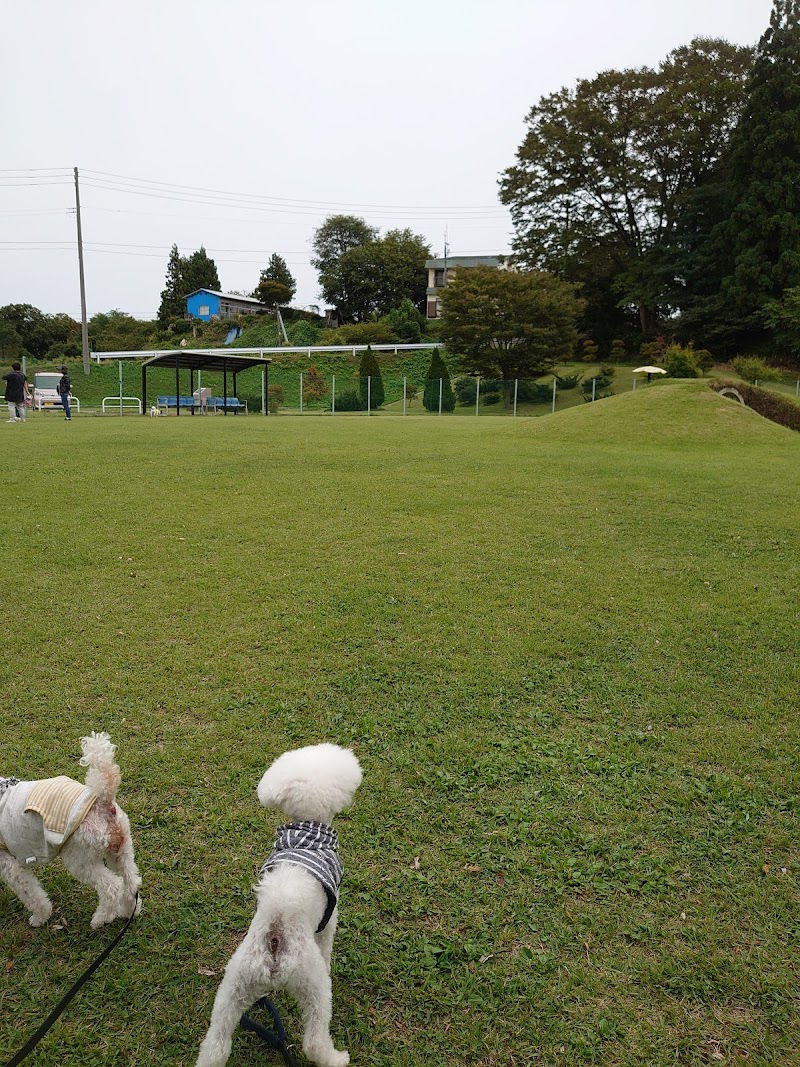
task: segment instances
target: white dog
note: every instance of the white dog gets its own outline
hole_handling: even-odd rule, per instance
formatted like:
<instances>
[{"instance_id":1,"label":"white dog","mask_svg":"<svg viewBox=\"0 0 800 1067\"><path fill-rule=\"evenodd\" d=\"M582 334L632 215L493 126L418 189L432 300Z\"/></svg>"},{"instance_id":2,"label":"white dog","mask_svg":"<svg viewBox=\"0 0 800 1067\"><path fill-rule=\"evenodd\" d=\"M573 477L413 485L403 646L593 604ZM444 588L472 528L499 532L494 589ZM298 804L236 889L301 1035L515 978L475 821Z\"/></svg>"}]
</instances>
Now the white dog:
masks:
<instances>
[{"instance_id":1,"label":"white dog","mask_svg":"<svg viewBox=\"0 0 800 1067\"><path fill-rule=\"evenodd\" d=\"M330 826L333 817L348 806L363 778L359 763L352 751L327 743L286 752L267 769L257 790L260 804L281 809L292 821L278 829L274 852L263 866L257 890L257 911L247 934L229 962L216 996L209 1029L201 1047L196 1067L222 1067L230 1057L233 1033L243 1013L270 990L287 989L300 1005L303 1027L303 1053L319 1067L347 1067L350 1054L335 1049L330 1034L332 1003L330 960L337 919L337 894L342 875L337 836Z\"/></svg>"},{"instance_id":2,"label":"white dog","mask_svg":"<svg viewBox=\"0 0 800 1067\"><path fill-rule=\"evenodd\" d=\"M149 415L152 417L160 417L160 409L156 405L152 405L149 410Z\"/></svg>"},{"instance_id":3,"label":"white dog","mask_svg":"<svg viewBox=\"0 0 800 1067\"><path fill-rule=\"evenodd\" d=\"M85 785L65 776L37 781L21 781L14 778L0 778L0 876L30 912L29 922L32 927L42 926L52 915L52 905L46 892L30 868L50 862L59 854L68 871L78 880L93 887L100 898L90 925L95 929L120 917L127 917L140 908L137 895L141 880L135 861L128 818L114 800L122 777L114 758L116 749L107 733L93 733L81 739L82 755L79 764L88 768Z\"/></svg>"}]
</instances>

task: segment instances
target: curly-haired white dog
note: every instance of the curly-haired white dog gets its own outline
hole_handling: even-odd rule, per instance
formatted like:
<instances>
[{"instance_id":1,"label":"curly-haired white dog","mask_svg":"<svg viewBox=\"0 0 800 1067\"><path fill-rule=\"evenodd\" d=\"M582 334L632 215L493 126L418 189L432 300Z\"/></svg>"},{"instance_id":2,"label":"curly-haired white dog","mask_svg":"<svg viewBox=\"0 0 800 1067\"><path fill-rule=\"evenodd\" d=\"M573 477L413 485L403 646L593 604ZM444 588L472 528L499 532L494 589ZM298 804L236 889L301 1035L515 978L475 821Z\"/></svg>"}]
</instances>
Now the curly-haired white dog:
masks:
<instances>
[{"instance_id":1,"label":"curly-haired white dog","mask_svg":"<svg viewBox=\"0 0 800 1067\"><path fill-rule=\"evenodd\" d=\"M337 919L337 900L342 871L337 835L330 825L333 817L348 806L363 778L359 762L351 750L327 743L283 753L268 769L257 786L260 804L281 809L292 821L278 829L274 851L264 865L257 889L257 911L247 934L229 962L216 996L209 1029L201 1047L196 1067L222 1067L230 1057L233 1033L243 1013L268 992L286 988L300 1005L304 1032L302 1048L307 1058L320 1067L345 1067L349 1062L349 1053L335 1050L330 1034L332 1003L330 960Z\"/></svg>"},{"instance_id":2,"label":"curly-haired white dog","mask_svg":"<svg viewBox=\"0 0 800 1067\"><path fill-rule=\"evenodd\" d=\"M52 905L44 889L32 872L33 867L45 864L60 856L67 870L78 880L97 890L99 902L90 924L95 929L120 917L127 917L140 907L137 896L141 880L135 861L128 817L115 802L121 776L115 757L116 747L105 732L81 738L82 756L79 763L87 769L85 785L65 776L35 781L21 781L15 778L0 778L0 877L30 911L29 923L36 928L47 922L52 913Z\"/></svg>"}]
</instances>

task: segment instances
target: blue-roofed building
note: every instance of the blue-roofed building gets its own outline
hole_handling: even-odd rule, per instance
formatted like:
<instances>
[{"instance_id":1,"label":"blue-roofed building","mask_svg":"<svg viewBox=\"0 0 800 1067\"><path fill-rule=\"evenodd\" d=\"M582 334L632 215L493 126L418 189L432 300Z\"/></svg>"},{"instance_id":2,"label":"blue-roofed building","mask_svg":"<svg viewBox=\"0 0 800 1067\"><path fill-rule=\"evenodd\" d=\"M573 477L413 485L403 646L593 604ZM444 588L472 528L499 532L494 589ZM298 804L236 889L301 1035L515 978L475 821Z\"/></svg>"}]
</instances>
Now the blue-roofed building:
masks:
<instances>
[{"instance_id":1,"label":"blue-roofed building","mask_svg":"<svg viewBox=\"0 0 800 1067\"><path fill-rule=\"evenodd\" d=\"M187 317L208 321L213 318L229 318L234 315L253 314L260 310L267 310L262 302L254 298L232 294L228 294L207 289L199 289L190 294L186 299L186 311Z\"/></svg>"}]
</instances>

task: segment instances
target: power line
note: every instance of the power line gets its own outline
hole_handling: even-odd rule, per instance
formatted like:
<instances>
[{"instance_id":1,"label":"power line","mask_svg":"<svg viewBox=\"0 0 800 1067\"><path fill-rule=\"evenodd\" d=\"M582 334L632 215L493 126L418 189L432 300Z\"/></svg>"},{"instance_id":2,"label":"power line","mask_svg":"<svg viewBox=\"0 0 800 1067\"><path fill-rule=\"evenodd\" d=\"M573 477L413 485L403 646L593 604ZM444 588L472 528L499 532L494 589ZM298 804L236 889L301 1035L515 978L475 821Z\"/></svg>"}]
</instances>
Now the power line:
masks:
<instances>
[{"instance_id":1,"label":"power line","mask_svg":"<svg viewBox=\"0 0 800 1067\"><path fill-rule=\"evenodd\" d=\"M104 178L120 179L125 183L133 182L142 185L152 185L166 190L175 189L201 194L212 194L251 200L322 207L344 207L370 209L393 209L405 211L475 211L496 210L496 205L408 205L386 204L369 204L276 197L260 194L240 193L205 187L198 187L169 183L86 169L83 173L89 175L98 175Z\"/></svg>"}]
</instances>

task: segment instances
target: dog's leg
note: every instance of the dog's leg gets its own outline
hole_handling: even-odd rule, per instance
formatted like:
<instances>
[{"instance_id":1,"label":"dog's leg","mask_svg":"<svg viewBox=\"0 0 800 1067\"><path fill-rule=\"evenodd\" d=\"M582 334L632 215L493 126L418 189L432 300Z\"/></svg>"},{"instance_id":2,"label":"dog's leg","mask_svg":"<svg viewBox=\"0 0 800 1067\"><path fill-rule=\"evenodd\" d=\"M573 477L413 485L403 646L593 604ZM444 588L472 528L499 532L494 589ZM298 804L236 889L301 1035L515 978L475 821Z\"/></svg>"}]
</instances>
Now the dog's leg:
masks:
<instances>
[{"instance_id":1,"label":"dog's leg","mask_svg":"<svg viewBox=\"0 0 800 1067\"><path fill-rule=\"evenodd\" d=\"M60 854L66 868L77 880L94 888L98 895L98 906L91 920L91 928L96 929L113 921L122 914L121 903L124 893L124 884L123 879L108 869L103 862L103 855L95 849L88 849L86 843L80 840L80 831L77 831L65 844Z\"/></svg>"},{"instance_id":2,"label":"dog's leg","mask_svg":"<svg viewBox=\"0 0 800 1067\"><path fill-rule=\"evenodd\" d=\"M46 892L36 877L7 851L0 848L0 877L30 912L29 922L32 927L39 927L45 924L52 914L52 905Z\"/></svg>"},{"instance_id":3,"label":"dog's leg","mask_svg":"<svg viewBox=\"0 0 800 1067\"><path fill-rule=\"evenodd\" d=\"M297 1000L301 1011L304 1031L303 1042L303 1052L308 1059L319 1067L346 1067L350 1061L349 1053L345 1050L339 1051L334 1047L330 1033L330 1025L332 1013L332 997L331 980L324 956L316 942L307 942L301 955L286 982L285 987Z\"/></svg>"},{"instance_id":4,"label":"dog's leg","mask_svg":"<svg viewBox=\"0 0 800 1067\"><path fill-rule=\"evenodd\" d=\"M315 935L315 939L325 961L328 972L330 972L330 967L332 951L338 916L338 907L334 909L328 924L323 931Z\"/></svg>"},{"instance_id":5,"label":"dog's leg","mask_svg":"<svg viewBox=\"0 0 800 1067\"><path fill-rule=\"evenodd\" d=\"M121 828L123 836L122 841L116 851L110 848L106 856L106 862L110 870L115 874L121 877L123 884L123 892L119 904L120 909L118 913L120 917L129 917L135 908L138 915L141 910L141 898L136 902L136 897L142 882L135 860L133 846L128 818L121 809L117 808L116 818Z\"/></svg>"},{"instance_id":6,"label":"dog's leg","mask_svg":"<svg viewBox=\"0 0 800 1067\"><path fill-rule=\"evenodd\" d=\"M216 994L209 1028L200 1048L196 1067L223 1067L227 1062L231 1052L233 1034L239 1023L241 1017L267 989L269 984L264 970L263 953L252 925L247 935L227 964L224 975Z\"/></svg>"}]
</instances>

